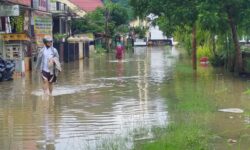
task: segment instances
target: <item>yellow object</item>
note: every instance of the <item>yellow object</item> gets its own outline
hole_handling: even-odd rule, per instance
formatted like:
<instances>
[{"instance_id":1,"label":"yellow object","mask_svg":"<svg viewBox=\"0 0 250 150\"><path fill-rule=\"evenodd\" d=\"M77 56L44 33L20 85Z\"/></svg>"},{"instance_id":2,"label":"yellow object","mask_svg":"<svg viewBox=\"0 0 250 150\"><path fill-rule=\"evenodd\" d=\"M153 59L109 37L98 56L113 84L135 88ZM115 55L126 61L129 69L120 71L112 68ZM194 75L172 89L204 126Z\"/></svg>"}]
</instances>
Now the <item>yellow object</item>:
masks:
<instances>
[{"instance_id":1,"label":"yellow object","mask_svg":"<svg viewBox=\"0 0 250 150\"><path fill-rule=\"evenodd\" d=\"M22 33L23 34L4 34L2 35L3 41L30 41L30 39L26 34Z\"/></svg>"}]
</instances>

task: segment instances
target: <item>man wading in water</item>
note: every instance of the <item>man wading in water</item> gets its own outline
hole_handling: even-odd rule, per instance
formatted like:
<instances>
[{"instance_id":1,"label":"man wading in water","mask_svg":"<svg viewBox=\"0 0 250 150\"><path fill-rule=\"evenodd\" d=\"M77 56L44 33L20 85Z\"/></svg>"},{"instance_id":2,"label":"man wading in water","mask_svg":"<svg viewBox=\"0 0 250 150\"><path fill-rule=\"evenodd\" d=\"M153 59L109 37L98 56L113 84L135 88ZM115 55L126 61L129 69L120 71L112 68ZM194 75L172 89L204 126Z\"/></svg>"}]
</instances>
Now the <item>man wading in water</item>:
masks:
<instances>
[{"instance_id":1,"label":"man wading in water","mask_svg":"<svg viewBox=\"0 0 250 150\"><path fill-rule=\"evenodd\" d=\"M59 72L61 71L61 68L59 60L59 56L58 52L52 45L53 39L48 37L43 39L43 42L45 46L41 49L38 55L36 69L40 71L42 76L44 94L48 95L52 95L53 87L53 83L56 82L58 73Z\"/></svg>"}]
</instances>

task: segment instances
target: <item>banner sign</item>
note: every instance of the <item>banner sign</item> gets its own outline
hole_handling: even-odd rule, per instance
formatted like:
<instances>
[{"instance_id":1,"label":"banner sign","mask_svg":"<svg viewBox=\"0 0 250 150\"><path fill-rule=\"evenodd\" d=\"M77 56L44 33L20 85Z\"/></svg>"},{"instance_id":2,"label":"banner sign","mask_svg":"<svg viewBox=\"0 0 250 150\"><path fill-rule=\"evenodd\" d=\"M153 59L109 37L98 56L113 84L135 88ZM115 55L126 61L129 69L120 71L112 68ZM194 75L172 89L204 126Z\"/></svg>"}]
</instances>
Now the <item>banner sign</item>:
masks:
<instances>
[{"instance_id":1,"label":"banner sign","mask_svg":"<svg viewBox=\"0 0 250 150\"><path fill-rule=\"evenodd\" d=\"M4 17L5 16L19 16L20 14L20 10L19 5L0 5L0 16Z\"/></svg>"},{"instance_id":2,"label":"banner sign","mask_svg":"<svg viewBox=\"0 0 250 150\"><path fill-rule=\"evenodd\" d=\"M49 14L39 12L35 12L34 15L34 30L37 43L38 47L42 47L43 46L43 42L42 41L45 36L52 36L52 16Z\"/></svg>"}]
</instances>

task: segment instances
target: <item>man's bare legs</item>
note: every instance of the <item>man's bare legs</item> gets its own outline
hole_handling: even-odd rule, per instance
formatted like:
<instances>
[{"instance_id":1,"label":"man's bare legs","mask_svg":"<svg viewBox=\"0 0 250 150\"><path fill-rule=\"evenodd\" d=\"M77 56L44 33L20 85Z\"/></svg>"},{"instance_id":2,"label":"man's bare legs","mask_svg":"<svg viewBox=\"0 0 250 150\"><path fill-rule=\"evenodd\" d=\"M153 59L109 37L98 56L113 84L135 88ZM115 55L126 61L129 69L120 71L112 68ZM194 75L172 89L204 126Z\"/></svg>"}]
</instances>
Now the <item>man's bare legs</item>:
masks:
<instances>
[{"instance_id":1,"label":"man's bare legs","mask_svg":"<svg viewBox=\"0 0 250 150\"><path fill-rule=\"evenodd\" d=\"M52 95L53 87L53 83L48 83L49 90L49 94Z\"/></svg>"},{"instance_id":2,"label":"man's bare legs","mask_svg":"<svg viewBox=\"0 0 250 150\"><path fill-rule=\"evenodd\" d=\"M52 95L53 87L53 83L48 82L48 80L43 80L43 86L44 94L47 95Z\"/></svg>"},{"instance_id":3,"label":"man's bare legs","mask_svg":"<svg viewBox=\"0 0 250 150\"><path fill-rule=\"evenodd\" d=\"M45 95L49 95L50 91L49 90L49 83L47 79L43 79L43 87L44 93Z\"/></svg>"}]
</instances>

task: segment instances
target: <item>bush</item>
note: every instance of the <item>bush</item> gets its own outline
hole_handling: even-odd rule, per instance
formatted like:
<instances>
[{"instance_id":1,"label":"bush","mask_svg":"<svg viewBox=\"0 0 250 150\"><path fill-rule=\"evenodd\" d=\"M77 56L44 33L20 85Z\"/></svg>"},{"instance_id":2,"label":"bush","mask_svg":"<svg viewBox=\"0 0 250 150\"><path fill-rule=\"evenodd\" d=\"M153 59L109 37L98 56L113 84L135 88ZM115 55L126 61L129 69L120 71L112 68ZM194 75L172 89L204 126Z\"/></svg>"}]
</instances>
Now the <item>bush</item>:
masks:
<instances>
[{"instance_id":1,"label":"bush","mask_svg":"<svg viewBox=\"0 0 250 150\"><path fill-rule=\"evenodd\" d=\"M225 62L225 58L224 60L223 56L217 55L215 56L209 58L209 59L212 65L212 66L217 67L224 66Z\"/></svg>"},{"instance_id":2,"label":"bush","mask_svg":"<svg viewBox=\"0 0 250 150\"><path fill-rule=\"evenodd\" d=\"M135 31L135 35L136 33L139 37L141 39L145 38L147 29L145 28L137 27L133 30Z\"/></svg>"}]
</instances>

